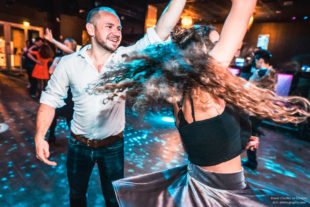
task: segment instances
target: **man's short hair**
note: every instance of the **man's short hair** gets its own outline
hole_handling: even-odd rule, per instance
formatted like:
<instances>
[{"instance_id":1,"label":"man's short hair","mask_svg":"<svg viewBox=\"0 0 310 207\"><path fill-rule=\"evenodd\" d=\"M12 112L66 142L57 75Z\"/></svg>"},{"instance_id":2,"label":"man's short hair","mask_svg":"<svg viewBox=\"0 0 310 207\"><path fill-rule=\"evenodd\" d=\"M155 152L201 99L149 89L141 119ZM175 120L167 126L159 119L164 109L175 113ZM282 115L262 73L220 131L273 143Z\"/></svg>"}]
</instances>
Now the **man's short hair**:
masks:
<instances>
[{"instance_id":1,"label":"man's short hair","mask_svg":"<svg viewBox=\"0 0 310 207\"><path fill-rule=\"evenodd\" d=\"M36 37L34 42L43 41L41 42L45 41L40 37Z\"/></svg>"},{"instance_id":2,"label":"man's short hair","mask_svg":"<svg viewBox=\"0 0 310 207\"><path fill-rule=\"evenodd\" d=\"M112 8L108 7L98 7L96 8L95 8L90 11L89 12L87 16L86 21L88 23L94 23L94 21L93 21L100 11L104 11L109 12L113 14L117 17L118 17L117 13Z\"/></svg>"},{"instance_id":3,"label":"man's short hair","mask_svg":"<svg viewBox=\"0 0 310 207\"><path fill-rule=\"evenodd\" d=\"M270 52L266 50L260 50L256 52L255 53L255 59L263 59L266 64L270 64L270 60L272 56Z\"/></svg>"}]
</instances>

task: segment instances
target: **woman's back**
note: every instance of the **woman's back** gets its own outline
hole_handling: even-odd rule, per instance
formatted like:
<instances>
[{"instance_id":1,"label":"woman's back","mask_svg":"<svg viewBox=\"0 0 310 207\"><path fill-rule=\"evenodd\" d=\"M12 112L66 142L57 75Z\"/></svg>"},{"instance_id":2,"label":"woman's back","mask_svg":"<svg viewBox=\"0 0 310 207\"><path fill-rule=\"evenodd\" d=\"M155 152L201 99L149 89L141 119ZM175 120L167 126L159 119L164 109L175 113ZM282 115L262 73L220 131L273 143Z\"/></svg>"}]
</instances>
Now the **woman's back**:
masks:
<instances>
[{"instance_id":1,"label":"woman's back","mask_svg":"<svg viewBox=\"0 0 310 207\"><path fill-rule=\"evenodd\" d=\"M32 73L32 76L38 79L42 79L47 80L49 79L48 67L48 63L52 61L52 58L44 58L39 55L39 52L35 51L33 51L32 54L36 55L38 60L42 63L40 64L36 64Z\"/></svg>"},{"instance_id":2,"label":"woman's back","mask_svg":"<svg viewBox=\"0 0 310 207\"><path fill-rule=\"evenodd\" d=\"M188 154L188 158L191 162L200 166L210 171L216 172L227 173L237 172L241 170L240 154L241 154L251 134L251 127L248 118L245 114L241 114L238 109L230 106L226 106L224 100L211 98L208 94L202 94L196 97L208 97L209 101L200 100L186 96L184 98L183 104L181 104L177 114L176 113L177 124L184 147ZM208 105L207 108L203 106Z\"/></svg>"}]
</instances>

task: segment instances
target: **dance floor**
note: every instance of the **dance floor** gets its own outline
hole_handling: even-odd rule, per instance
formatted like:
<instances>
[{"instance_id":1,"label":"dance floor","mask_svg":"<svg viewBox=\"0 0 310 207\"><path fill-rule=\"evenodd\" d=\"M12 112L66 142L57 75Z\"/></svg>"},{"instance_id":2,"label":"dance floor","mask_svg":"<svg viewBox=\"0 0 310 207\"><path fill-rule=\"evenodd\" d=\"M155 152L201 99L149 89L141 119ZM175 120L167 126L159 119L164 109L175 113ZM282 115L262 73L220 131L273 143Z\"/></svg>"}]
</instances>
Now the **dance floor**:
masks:
<instances>
[{"instance_id":1,"label":"dance floor","mask_svg":"<svg viewBox=\"0 0 310 207\"><path fill-rule=\"evenodd\" d=\"M24 77L8 76L0 73L0 123L4 122L10 127L7 131L0 133L0 206L28 207L69 206L68 194L69 190L66 175L66 163L67 140L70 135L69 129L64 119L58 119L56 145L51 147L51 158L59 164L55 168L45 165L36 159L33 138L35 131L35 118L39 103L28 96L26 87L27 83ZM275 127L263 126L263 131L265 135L261 137L261 142L258 152L258 169L254 171L245 169L247 179L255 183L287 194L289 199L301 198L310 202L310 143L296 138L294 132ZM171 113L167 108L157 112L150 112L144 117L139 117L127 110L127 120L125 132L125 177L158 171L177 166L187 163L187 159L182 147L178 133L174 125ZM104 201L101 191L97 166L93 172L89 183L88 196L88 206L103 206Z\"/></svg>"}]
</instances>

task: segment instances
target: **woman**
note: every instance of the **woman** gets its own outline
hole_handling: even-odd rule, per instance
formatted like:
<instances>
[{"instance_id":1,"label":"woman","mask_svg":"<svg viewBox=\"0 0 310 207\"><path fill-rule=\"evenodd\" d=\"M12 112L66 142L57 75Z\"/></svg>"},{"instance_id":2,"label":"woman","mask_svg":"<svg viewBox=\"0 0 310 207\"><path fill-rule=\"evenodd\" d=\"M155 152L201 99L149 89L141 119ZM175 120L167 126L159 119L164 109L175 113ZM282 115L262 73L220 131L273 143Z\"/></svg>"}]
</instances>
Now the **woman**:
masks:
<instances>
[{"instance_id":1,"label":"woman","mask_svg":"<svg viewBox=\"0 0 310 207\"><path fill-rule=\"evenodd\" d=\"M26 69L28 77L29 84L28 82L27 88L30 88L31 82L31 77L32 71L34 66L33 61L30 60L27 56L28 51L29 49L32 45L33 44L31 40L26 40L25 45L24 49L23 47L21 58L22 56L22 67Z\"/></svg>"},{"instance_id":2,"label":"woman","mask_svg":"<svg viewBox=\"0 0 310 207\"><path fill-rule=\"evenodd\" d=\"M53 38L53 35L51 29L47 28L46 28L44 36L44 38L54 45L62 51L63 55L67 55L75 52L77 47L77 43L74 39L70 38L66 38L63 43L60 42ZM49 68L49 72L51 75L54 71L61 58L62 57L56 57L53 62L53 63Z\"/></svg>"},{"instance_id":3,"label":"woman","mask_svg":"<svg viewBox=\"0 0 310 207\"><path fill-rule=\"evenodd\" d=\"M256 4L256 0L232 0L232 7L229 15L226 20L219 39L212 27L198 26L188 29L179 29L172 36L173 44L154 46L130 58L132 60L104 75L95 92L111 92L110 99L119 98L136 99L134 107L139 110L146 108L152 103L167 102L173 104L176 121L185 150L188 154L190 164L164 171L115 181L114 186L120 206L163 206L167 207L178 206L272 206L272 196L278 196L275 192L258 189L256 185L251 185L245 181L242 167L240 154L245 147L251 134L250 122L244 112L253 115L283 123L287 122L298 123L305 120L310 115L309 110L310 103L305 99L297 97L280 97L268 90L259 88L238 77L232 75L227 69L229 63L243 38L247 28L249 20Z\"/></svg>"},{"instance_id":4,"label":"woman","mask_svg":"<svg viewBox=\"0 0 310 207\"><path fill-rule=\"evenodd\" d=\"M38 88L39 96L40 98L41 93L44 89L47 84L48 79L49 81L49 76L48 69L53 60L53 52L50 47L46 44L42 44L44 45L40 46L38 51L36 51L32 50L36 47L35 45L30 48L28 54L26 55L36 63L32 72L32 77L37 79L39 84ZM37 59L34 57L36 55Z\"/></svg>"}]
</instances>

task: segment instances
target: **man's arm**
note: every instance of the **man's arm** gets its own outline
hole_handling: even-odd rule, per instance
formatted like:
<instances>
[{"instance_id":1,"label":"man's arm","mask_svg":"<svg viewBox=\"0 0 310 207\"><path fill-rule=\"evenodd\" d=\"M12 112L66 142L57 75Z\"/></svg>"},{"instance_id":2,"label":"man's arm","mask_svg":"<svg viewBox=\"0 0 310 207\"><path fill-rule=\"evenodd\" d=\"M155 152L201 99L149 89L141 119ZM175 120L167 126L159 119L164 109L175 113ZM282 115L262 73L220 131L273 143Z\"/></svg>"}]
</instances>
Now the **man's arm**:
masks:
<instances>
[{"instance_id":1,"label":"man's arm","mask_svg":"<svg viewBox=\"0 0 310 207\"><path fill-rule=\"evenodd\" d=\"M31 59L33 61L38 64L41 64L42 65L41 61L37 60L32 54L34 51L32 50L36 48L36 45L34 45L30 47L27 53L27 57Z\"/></svg>"},{"instance_id":2,"label":"man's arm","mask_svg":"<svg viewBox=\"0 0 310 207\"><path fill-rule=\"evenodd\" d=\"M223 65L228 66L241 41L242 41L247 30L250 18L253 13L254 9L256 5L256 0L232 0L232 7L228 16L225 22L218 42L209 54L218 61L220 61Z\"/></svg>"},{"instance_id":3,"label":"man's arm","mask_svg":"<svg viewBox=\"0 0 310 207\"><path fill-rule=\"evenodd\" d=\"M55 108L61 107L65 104L64 99L67 95L69 84L69 78L66 70L68 66L63 60L62 58L55 70L49 81L47 86L41 95L40 104L41 102L38 112L36 124L36 128L35 141L37 158L46 164L55 166L57 162L52 162L48 160L50 154L49 151L49 144L44 139L46 133L50 126L55 114Z\"/></svg>"},{"instance_id":4,"label":"man's arm","mask_svg":"<svg viewBox=\"0 0 310 207\"><path fill-rule=\"evenodd\" d=\"M35 143L36 149L36 157L43 162L48 165L56 166L57 164L58 163L48 160L48 159L50 155L48 142L44 139L45 135L51 124L55 114L55 109L52 107L48 105L44 104L40 104L40 105L37 116L36 125Z\"/></svg>"},{"instance_id":5,"label":"man's arm","mask_svg":"<svg viewBox=\"0 0 310 207\"><path fill-rule=\"evenodd\" d=\"M176 25L183 10L186 0L171 0L171 1L161 16L159 20L154 28L150 28L147 30L147 34L135 44L128 47L127 46L125 51L124 49L124 53L128 54L132 52L141 51L151 44L154 44L161 43L166 40L169 36L172 30L175 26Z\"/></svg>"},{"instance_id":6,"label":"man's arm","mask_svg":"<svg viewBox=\"0 0 310 207\"><path fill-rule=\"evenodd\" d=\"M162 40L166 40L169 36L172 30L175 26L177 23L185 5L186 1L187 0L171 0L169 4L166 8L158 21L156 25L155 30L157 34Z\"/></svg>"}]
</instances>

